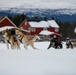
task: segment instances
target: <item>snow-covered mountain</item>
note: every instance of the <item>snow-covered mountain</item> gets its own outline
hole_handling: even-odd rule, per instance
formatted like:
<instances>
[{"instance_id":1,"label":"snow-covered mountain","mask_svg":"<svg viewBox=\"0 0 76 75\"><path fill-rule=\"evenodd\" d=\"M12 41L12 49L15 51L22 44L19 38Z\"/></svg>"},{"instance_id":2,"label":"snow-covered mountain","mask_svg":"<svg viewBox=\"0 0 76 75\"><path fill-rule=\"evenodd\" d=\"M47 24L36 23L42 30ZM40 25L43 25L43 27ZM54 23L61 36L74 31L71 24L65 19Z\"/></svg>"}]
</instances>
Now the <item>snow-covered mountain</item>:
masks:
<instances>
[{"instance_id":1,"label":"snow-covered mountain","mask_svg":"<svg viewBox=\"0 0 76 75\"><path fill-rule=\"evenodd\" d=\"M74 20L76 17L75 18L76 14L76 0L27 0L29 1L25 0L0 0L0 15L10 15L21 14L22 13L27 14L25 15L32 17L30 16L34 16L47 17L48 19L52 16L59 17L60 15L60 18L62 14L62 18L64 15L67 16L65 15L69 16L67 15L74 17L73 16L75 17L73 18ZM70 19L73 19L71 17L70 16Z\"/></svg>"},{"instance_id":2,"label":"snow-covered mountain","mask_svg":"<svg viewBox=\"0 0 76 75\"><path fill-rule=\"evenodd\" d=\"M0 11L11 10L11 12L23 13L24 12L28 11L30 9L41 9L42 11L42 8L44 12L44 10L47 11L44 9L57 10L58 10L57 12L69 14L73 14L76 13L76 0L27 0L29 1L25 0L0 0ZM60 8L62 10L59 10ZM26 11L26 9L27 9L27 10ZM34 10L34 12L35 12L35 11Z\"/></svg>"},{"instance_id":3,"label":"snow-covered mountain","mask_svg":"<svg viewBox=\"0 0 76 75\"><path fill-rule=\"evenodd\" d=\"M43 18L46 17L47 19L51 19L53 16L56 20L57 19L63 22L66 21L67 21L72 23L76 18L76 10L72 9L31 9L17 8L11 8L8 10L0 10L0 16L11 15L13 16L19 14L23 13L29 17L36 17L34 16L41 18L39 17Z\"/></svg>"}]
</instances>

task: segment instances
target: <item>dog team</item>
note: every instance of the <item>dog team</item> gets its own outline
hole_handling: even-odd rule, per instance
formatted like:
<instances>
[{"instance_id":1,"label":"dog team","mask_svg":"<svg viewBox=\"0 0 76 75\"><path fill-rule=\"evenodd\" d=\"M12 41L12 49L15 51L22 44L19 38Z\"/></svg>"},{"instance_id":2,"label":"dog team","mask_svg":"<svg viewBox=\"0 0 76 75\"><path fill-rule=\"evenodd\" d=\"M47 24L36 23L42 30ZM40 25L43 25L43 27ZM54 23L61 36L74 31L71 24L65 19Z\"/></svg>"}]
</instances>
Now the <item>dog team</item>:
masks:
<instances>
[{"instance_id":1,"label":"dog team","mask_svg":"<svg viewBox=\"0 0 76 75\"><path fill-rule=\"evenodd\" d=\"M29 45L34 49L38 49L34 46L34 42L38 39L40 40L40 37L37 35L35 35L32 39L23 33L21 29L15 29L15 36L10 33L9 29L5 29L7 30L3 30L2 33L3 36L8 49L9 49L9 43L11 47L11 49L20 49L20 42L23 44L25 49L28 49L28 45ZM51 39L50 44L47 49L48 49L52 47L56 49L59 48L63 48L61 41L58 42L58 38L57 40L56 36L55 36ZM67 38L66 41L66 48L73 48L73 45L69 38ZM27 32L27 31L26 30L26 32Z\"/></svg>"},{"instance_id":2,"label":"dog team","mask_svg":"<svg viewBox=\"0 0 76 75\"><path fill-rule=\"evenodd\" d=\"M27 36L22 33L22 30L18 29L15 29L15 32L16 36L14 36L11 34L10 33L8 29L4 30L3 29L2 33L6 44L8 49L9 49L9 43L11 45L11 49L20 49L20 42L23 43L25 49L29 49L27 48L29 44L33 49L37 49L34 45L34 41L36 41L36 39L40 39L39 36L36 35L31 39Z\"/></svg>"}]
</instances>

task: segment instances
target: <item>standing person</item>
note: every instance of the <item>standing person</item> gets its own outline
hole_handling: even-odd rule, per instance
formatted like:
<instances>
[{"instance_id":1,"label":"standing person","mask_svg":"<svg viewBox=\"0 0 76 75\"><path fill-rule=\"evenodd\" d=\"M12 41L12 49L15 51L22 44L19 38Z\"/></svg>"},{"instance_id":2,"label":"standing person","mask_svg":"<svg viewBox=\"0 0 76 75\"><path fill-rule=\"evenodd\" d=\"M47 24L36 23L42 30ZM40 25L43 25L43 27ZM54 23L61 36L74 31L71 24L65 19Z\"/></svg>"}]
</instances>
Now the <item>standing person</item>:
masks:
<instances>
[{"instance_id":1,"label":"standing person","mask_svg":"<svg viewBox=\"0 0 76 75\"><path fill-rule=\"evenodd\" d=\"M58 46L58 40L56 36L55 36L51 39L49 47L46 49L49 49L50 47L54 47L56 50Z\"/></svg>"},{"instance_id":2,"label":"standing person","mask_svg":"<svg viewBox=\"0 0 76 75\"><path fill-rule=\"evenodd\" d=\"M54 44L54 48L57 49L58 45L58 39L55 35L54 37L54 41L53 39Z\"/></svg>"}]
</instances>

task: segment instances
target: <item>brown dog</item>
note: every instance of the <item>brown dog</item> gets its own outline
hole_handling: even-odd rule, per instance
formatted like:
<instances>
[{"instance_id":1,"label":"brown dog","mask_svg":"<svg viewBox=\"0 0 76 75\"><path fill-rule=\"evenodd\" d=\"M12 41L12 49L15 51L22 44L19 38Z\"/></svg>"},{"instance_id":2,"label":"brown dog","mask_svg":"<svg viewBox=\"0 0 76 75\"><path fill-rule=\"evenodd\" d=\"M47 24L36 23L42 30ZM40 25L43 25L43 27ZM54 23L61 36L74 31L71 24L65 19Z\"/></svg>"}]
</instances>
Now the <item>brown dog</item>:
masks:
<instances>
[{"instance_id":1,"label":"brown dog","mask_svg":"<svg viewBox=\"0 0 76 75\"><path fill-rule=\"evenodd\" d=\"M3 29L2 33L4 37L4 39L8 49L9 49L9 42L11 46L11 49L17 49L15 48L20 49L20 44L18 40L17 39L16 40L14 36L10 34L8 29L4 30Z\"/></svg>"},{"instance_id":2,"label":"brown dog","mask_svg":"<svg viewBox=\"0 0 76 75\"><path fill-rule=\"evenodd\" d=\"M18 38L18 40L19 38L24 45L24 47L26 50L28 45L30 45L33 49L37 49L34 47L34 41L36 41L36 39L40 39L39 36L36 35L32 38L34 39L31 39L27 36L23 34L21 30L17 29L16 28L15 32Z\"/></svg>"}]
</instances>

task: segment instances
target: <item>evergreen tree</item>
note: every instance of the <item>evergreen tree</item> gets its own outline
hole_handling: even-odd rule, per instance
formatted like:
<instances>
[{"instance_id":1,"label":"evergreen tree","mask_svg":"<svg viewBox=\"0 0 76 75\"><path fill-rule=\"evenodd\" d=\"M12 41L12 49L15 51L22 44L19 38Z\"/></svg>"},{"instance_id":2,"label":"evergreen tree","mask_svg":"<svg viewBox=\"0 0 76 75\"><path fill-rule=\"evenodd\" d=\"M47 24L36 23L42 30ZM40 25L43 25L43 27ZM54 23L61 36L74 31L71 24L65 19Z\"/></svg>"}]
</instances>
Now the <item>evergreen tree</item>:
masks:
<instances>
[{"instance_id":1,"label":"evergreen tree","mask_svg":"<svg viewBox=\"0 0 76 75\"><path fill-rule=\"evenodd\" d=\"M13 17L11 16L8 16L18 28L22 22L26 19L26 15L22 14L19 14Z\"/></svg>"}]
</instances>

